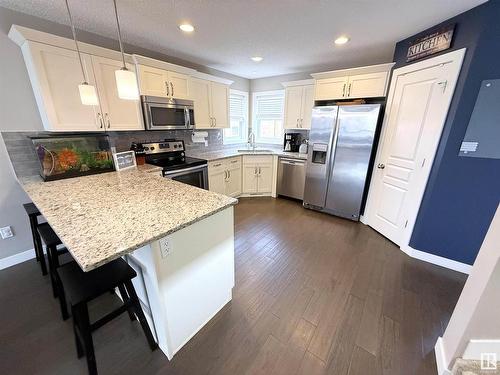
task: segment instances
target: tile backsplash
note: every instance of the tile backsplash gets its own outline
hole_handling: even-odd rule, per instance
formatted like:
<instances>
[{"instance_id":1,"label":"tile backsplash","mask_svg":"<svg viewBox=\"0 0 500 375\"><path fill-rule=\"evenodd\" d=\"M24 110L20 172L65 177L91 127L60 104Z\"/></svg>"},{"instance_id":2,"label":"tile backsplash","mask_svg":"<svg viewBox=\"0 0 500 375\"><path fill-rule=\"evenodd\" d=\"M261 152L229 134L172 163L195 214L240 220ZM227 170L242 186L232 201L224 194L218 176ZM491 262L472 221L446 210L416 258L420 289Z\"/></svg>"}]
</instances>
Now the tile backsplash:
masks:
<instances>
[{"instance_id":1,"label":"tile backsplash","mask_svg":"<svg viewBox=\"0 0 500 375\"><path fill-rule=\"evenodd\" d=\"M208 151L234 147L236 145L223 145L222 130L218 129L206 130L208 134L207 140L208 144L206 147L204 143L194 143L192 140L192 131L183 130L163 131L145 131L111 132L108 133L111 146L116 148L117 152L129 150L132 142L158 141L172 138L184 140L187 152L192 151ZM18 177L25 177L34 176L39 174L39 164L31 140L27 137L36 135L42 133L34 132L2 132L1 134L6 146L7 151L15 172Z\"/></svg>"}]
</instances>

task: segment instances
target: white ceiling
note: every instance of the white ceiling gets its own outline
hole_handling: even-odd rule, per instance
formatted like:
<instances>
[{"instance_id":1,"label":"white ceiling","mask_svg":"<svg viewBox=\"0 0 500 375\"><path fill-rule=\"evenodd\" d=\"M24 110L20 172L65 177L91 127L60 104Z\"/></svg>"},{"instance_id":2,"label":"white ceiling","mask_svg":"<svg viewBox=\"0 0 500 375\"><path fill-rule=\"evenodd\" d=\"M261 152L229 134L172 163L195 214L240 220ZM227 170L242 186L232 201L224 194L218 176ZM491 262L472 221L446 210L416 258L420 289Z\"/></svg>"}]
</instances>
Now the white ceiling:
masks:
<instances>
[{"instance_id":1,"label":"white ceiling","mask_svg":"<svg viewBox=\"0 0 500 375\"><path fill-rule=\"evenodd\" d=\"M299 72L350 67L391 61L396 42L484 2L483 0L254 0L117 0L123 36L126 42L247 78L255 78ZM116 28L111 0L69 0L77 28L112 38L116 38ZM1 6L60 23L68 24L64 0L0 0ZM183 34L177 27L181 21L189 21L197 28L192 35ZM344 46L335 46L332 41L341 34L347 34L352 40ZM249 59L257 54L263 56L265 60L257 64Z\"/></svg>"}]
</instances>

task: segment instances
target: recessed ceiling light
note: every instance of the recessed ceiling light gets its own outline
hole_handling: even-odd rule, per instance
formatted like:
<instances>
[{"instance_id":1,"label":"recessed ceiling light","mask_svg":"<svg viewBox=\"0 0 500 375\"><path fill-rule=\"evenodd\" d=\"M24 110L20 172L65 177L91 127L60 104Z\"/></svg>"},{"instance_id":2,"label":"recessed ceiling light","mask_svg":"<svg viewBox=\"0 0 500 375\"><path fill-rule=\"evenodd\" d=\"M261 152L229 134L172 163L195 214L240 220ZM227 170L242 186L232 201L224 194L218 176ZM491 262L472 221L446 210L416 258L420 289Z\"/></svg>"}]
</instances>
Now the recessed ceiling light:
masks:
<instances>
[{"instance_id":1,"label":"recessed ceiling light","mask_svg":"<svg viewBox=\"0 0 500 375\"><path fill-rule=\"evenodd\" d=\"M185 32L189 33L194 31L194 26L190 24L186 23L179 25L179 29Z\"/></svg>"},{"instance_id":2,"label":"recessed ceiling light","mask_svg":"<svg viewBox=\"0 0 500 375\"><path fill-rule=\"evenodd\" d=\"M341 36L339 37L335 40L335 44L340 45L347 43L349 40L350 39L346 36Z\"/></svg>"},{"instance_id":3,"label":"recessed ceiling light","mask_svg":"<svg viewBox=\"0 0 500 375\"><path fill-rule=\"evenodd\" d=\"M255 56L250 58L255 62L261 62L263 59L263 57L259 56Z\"/></svg>"}]
</instances>

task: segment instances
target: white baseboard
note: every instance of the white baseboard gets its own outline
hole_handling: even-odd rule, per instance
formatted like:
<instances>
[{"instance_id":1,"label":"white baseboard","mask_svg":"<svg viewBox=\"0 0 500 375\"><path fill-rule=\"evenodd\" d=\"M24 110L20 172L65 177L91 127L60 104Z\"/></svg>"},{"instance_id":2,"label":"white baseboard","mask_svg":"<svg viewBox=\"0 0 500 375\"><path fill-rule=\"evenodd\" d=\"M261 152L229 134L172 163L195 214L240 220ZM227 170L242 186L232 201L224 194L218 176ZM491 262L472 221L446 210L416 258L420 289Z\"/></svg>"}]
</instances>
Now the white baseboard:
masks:
<instances>
[{"instance_id":1,"label":"white baseboard","mask_svg":"<svg viewBox=\"0 0 500 375\"><path fill-rule=\"evenodd\" d=\"M466 360L481 360L481 353L495 353L498 361L500 358L500 340L496 339L471 339L468 344L462 358Z\"/></svg>"},{"instance_id":2,"label":"white baseboard","mask_svg":"<svg viewBox=\"0 0 500 375\"><path fill-rule=\"evenodd\" d=\"M0 259L0 270L1 270L35 258L35 254L34 249L30 249L23 252L19 253Z\"/></svg>"},{"instance_id":3,"label":"white baseboard","mask_svg":"<svg viewBox=\"0 0 500 375\"><path fill-rule=\"evenodd\" d=\"M439 337L436 343L435 348L435 353L437 369L437 374L440 375L451 375L451 371L447 368L447 363L444 351L442 337Z\"/></svg>"},{"instance_id":4,"label":"white baseboard","mask_svg":"<svg viewBox=\"0 0 500 375\"><path fill-rule=\"evenodd\" d=\"M471 274L472 266L467 264L456 261L425 252L413 248L409 246L409 245L400 247L401 250L411 257L431 263L437 265L460 272L466 274Z\"/></svg>"}]
</instances>

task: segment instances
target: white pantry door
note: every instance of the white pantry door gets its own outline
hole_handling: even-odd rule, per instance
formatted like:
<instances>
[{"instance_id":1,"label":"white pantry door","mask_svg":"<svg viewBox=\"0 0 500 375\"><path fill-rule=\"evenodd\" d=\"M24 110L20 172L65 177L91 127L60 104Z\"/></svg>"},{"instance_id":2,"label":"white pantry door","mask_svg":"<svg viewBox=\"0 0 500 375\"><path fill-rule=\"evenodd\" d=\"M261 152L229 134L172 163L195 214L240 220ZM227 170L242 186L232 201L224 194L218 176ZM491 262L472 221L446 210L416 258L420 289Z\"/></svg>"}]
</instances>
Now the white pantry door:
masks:
<instances>
[{"instance_id":1,"label":"white pantry door","mask_svg":"<svg viewBox=\"0 0 500 375\"><path fill-rule=\"evenodd\" d=\"M383 132L376 159L367 206L367 224L404 249L408 244L433 161L464 56L465 50L459 50L394 70L383 127Z\"/></svg>"}]
</instances>

